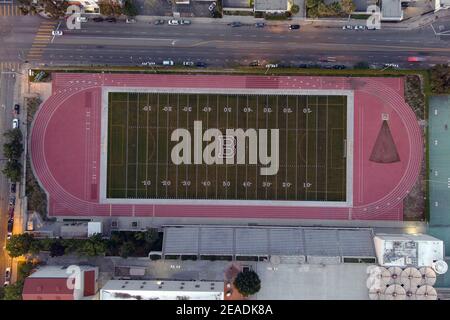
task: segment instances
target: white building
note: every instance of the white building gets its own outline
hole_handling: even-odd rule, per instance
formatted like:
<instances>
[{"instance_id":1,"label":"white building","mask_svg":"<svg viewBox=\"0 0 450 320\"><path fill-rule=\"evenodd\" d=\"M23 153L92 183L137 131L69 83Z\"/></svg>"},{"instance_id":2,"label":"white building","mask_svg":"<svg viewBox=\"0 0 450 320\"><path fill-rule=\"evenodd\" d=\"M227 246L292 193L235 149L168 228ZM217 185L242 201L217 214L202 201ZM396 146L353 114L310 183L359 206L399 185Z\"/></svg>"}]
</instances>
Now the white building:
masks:
<instances>
[{"instance_id":1,"label":"white building","mask_svg":"<svg viewBox=\"0 0 450 320\"><path fill-rule=\"evenodd\" d=\"M378 261L381 266L392 267L390 266L405 267L411 266L414 267L434 267L437 261L444 261L444 245L443 241L425 234L375 234L374 241L375 249Z\"/></svg>"},{"instance_id":2,"label":"white building","mask_svg":"<svg viewBox=\"0 0 450 320\"><path fill-rule=\"evenodd\" d=\"M444 9L450 9L450 0L434 0L435 6L435 11L438 11Z\"/></svg>"},{"instance_id":3,"label":"white building","mask_svg":"<svg viewBox=\"0 0 450 320\"><path fill-rule=\"evenodd\" d=\"M162 281L154 280L109 280L100 291L100 300L224 300L224 282L218 281L178 281L166 280Z\"/></svg>"}]
</instances>

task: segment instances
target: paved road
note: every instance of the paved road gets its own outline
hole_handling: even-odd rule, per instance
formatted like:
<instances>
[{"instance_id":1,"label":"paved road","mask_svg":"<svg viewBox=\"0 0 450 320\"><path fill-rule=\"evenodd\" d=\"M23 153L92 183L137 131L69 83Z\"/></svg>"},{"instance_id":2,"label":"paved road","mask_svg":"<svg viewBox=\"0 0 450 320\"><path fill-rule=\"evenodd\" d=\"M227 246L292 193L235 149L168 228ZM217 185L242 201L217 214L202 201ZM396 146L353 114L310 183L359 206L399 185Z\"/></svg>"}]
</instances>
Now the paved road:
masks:
<instances>
[{"instance_id":1,"label":"paved road","mask_svg":"<svg viewBox=\"0 0 450 320\"><path fill-rule=\"evenodd\" d=\"M234 28L213 20L209 23L194 23L189 26L170 26L166 24L158 26L144 22L134 24L99 22L82 23L82 30L66 30L63 25L64 36L52 38L51 30L57 27L35 15L31 17L0 17L0 39L4 43L0 48L0 55L4 61L21 61L28 60L36 64L58 65L77 64L141 65L145 61L160 62L169 58L177 62L187 60L202 61L212 66L232 66L237 64L246 65L252 60L257 59L267 62L294 63L316 62L323 57L335 56L338 63L351 65L359 61L366 61L378 63L396 63L407 69L418 66L407 62L408 56L421 54L427 56L427 60L421 66L438 63L446 63L450 61L449 37L437 37L430 26L412 31L395 30L359 31L350 30L346 31L338 27L330 27L324 28L306 24L299 30L288 31L287 22L258 29L251 25ZM26 55L33 44L32 56Z\"/></svg>"},{"instance_id":2,"label":"paved road","mask_svg":"<svg viewBox=\"0 0 450 320\"><path fill-rule=\"evenodd\" d=\"M372 31L345 31L339 28L318 28L306 25L301 30L289 31L286 25L269 26L259 29L252 26L244 26L235 28L222 24L193 24L189 26L157 26L146 23L127 25L123 23L99 23L89 22L82 25L82 30L64 30L64 35L54 39L43 53L43 63L54 64L81 63L123 65L139 65L146 61L160 62L169 58L177 62L187 60L202 61L215 66L232 66L237 64L246 65L255 59L288 63L317 62L321 57L334 56L339 63L351 65L359 61L367 61L379 63L397 63L404 67L416 66L406 62L408 56L422 54L427 56L426 65L450 61L450 51L447 42L435 36L431 27L413 31L384 30Z\"/></svg>"},{"instance_id":3,"label":"paved road","mask_svg":"<svg viewBox=\"0 0 450 320\"><path fill-rule=\"evenodd\" d=\"M3 285L4 281L4 269L11 266L11 260L4 249L6 244L7 230L7 223L9 215L8 211L9 203L9 181L4 175L0 173L0 273L0 284ZM0 75L0 146L2 146L4 142L3 133L11 127L12 118L13 118L12 112L15 78L14 74L1 72ZM4 163L6 161L0 161L0 169L3 169ZM0 151L0 158L3 159L2 149Z\"/></svg>"}]
</instances>

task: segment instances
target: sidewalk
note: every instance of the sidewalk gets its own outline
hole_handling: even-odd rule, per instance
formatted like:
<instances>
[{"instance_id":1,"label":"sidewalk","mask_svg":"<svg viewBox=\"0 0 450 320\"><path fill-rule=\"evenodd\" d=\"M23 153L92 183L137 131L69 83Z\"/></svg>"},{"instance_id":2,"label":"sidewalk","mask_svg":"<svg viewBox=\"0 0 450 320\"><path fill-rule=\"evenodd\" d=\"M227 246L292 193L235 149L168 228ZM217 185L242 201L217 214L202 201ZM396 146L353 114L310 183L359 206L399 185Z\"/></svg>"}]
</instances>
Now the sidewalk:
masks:
<instances>
[{"instance_id":1,"label":"sidewalk","mask_svg":"<svg viewBox=\"0 0 450 320\"><path fill-rule=\"evenodd\" d=\"M310 19L296 16L286 20L266 20L263 18L255 18L252 16L232 16L226 15L222 18L216 18L218 19L200 17L184 18L196 23L215 24L227 24L233 22L240 22L243 24L253 24L257 22L264 22L268 25L276 25L297 24L328 28L335 27L341 27L348 24L353 25L358 25L365 24L365 20L357 19L350 19L346 18L340 19ZM412 30L423 27L430 24L439 18L450 17L450 10L441 10L436 13L432 12L412 18L409 18L400 22L382 22L382 29ZM164 16L150 16L138 15L136 18L137 21L147 22L151 22L158 19L167 19L170 17Z\"/></svg>"}]
</instances>

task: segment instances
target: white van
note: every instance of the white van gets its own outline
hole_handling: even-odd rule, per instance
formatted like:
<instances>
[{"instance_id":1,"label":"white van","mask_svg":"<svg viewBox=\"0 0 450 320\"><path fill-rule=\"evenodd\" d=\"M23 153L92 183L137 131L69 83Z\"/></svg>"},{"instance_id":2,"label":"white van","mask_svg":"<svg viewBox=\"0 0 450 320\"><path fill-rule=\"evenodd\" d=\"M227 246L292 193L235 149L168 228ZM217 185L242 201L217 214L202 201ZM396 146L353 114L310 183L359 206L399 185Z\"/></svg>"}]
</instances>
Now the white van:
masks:
<instances>
[{"instance_id":1,"label":"white van","mask_svg":"<svg viewBox=\"0 0 450 320\"><path fill-rule=\"evenodd\" d=\"M163 62L163 66L173 66L174 64L175 63L171 60L164 60Z\"/></svg>"}]
</instances>

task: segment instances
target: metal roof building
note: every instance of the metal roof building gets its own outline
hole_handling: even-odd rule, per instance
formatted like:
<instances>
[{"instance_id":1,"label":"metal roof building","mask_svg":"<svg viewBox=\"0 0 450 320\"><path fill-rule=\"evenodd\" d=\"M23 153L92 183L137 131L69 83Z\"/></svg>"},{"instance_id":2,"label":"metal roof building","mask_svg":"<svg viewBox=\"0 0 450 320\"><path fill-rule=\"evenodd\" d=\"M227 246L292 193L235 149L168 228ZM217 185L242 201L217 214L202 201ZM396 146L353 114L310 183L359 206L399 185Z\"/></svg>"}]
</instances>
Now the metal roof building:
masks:
<instances>
[{"instance_id":1,"label":"metal roof building","mask_svg":"<svg viewBox=\"0 0 450 320\"><path fill-rule=\"evenodd\" d=\"M201 258L207 256L225 256L230 259L244 260L252 258L261 260L268 259L273 256L279 256L282 262L301 262L320 263L325 261L337 263L351 261L347 259L367 259L366 262L376 262L376 257L373 242L373 234L372 229L348 229L326 228L296 227L241 227L237 226L229 227L187 226L166 226L164 230L164 236L162 253L165 258L175 256L196 256Z\"/></svg>"}]
</instances>

